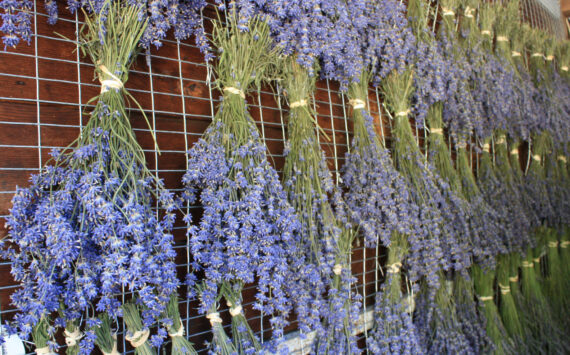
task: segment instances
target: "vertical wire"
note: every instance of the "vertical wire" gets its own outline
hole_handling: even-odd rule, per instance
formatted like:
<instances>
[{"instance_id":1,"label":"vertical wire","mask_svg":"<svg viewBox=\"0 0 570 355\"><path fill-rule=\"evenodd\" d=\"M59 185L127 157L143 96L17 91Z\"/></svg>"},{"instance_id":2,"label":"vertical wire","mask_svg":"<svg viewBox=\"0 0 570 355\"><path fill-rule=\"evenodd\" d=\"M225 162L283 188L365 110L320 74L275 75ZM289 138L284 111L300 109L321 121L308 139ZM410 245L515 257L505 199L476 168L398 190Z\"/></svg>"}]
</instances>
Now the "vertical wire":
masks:
<instances>
[{"instance_id":1,"label":"vertical wire","mask_svg":"<svg viewBox=\"0 0 570 355\"><path fill-rule=\"evenodd\" d=\"M347 152L350 153L351 148L349 132L348 124L347 107L346 109L345 94L341 95L342 105L343 114L344 122L345 136L347 148Z\"/></svg>"},{"instance_id":2,"label":"vertical wire","mask_svg":"<svg viewBox=\"0 0 570 355\"><path fill-rule=\"evenodd\" d=\"M77 71L78 93L79 120L80 135L84 134L83 133L83 128L82 121L83 113L81 105L82 105L82 91L81 68L80 48L79 41L79 23L78 10L75 14L75 18L76 42L76 49Z\"/></svg>"},{"instance_id":3,"label":"vertical wire","mask_svg":"<svg viewBox=\"0 0 570 355\"><path fill-rule=\"evenodd\" d=\"M38 56L39 58L38 47L38 41L37 12L37 8L35 0L33 9L34 13L34 34L35 32L34 45L35 54L34 58L35 70L36 94L36 118L37 130L38 152L38 168L41 172L42 164L42 151L41 128L40 96L39 63Z\"/></svg>"},{"instance_id":4,"label":"vertical wire","mask_svg":"<svg viewBox=\"0 0 570 355\"><path fill-rule=\"evenodd\" d=\"M82 137L83 133L83 127L82 120L83 116L82 103L82 93L81 66L80 50L79 37L80 37L79 30L79 21L78 10L75 13L75 26L76 42L76 60L78 92L78 101L79 119L78 117L79 125L79 136ZM88 319L89 310L85 310L84 315L85 313L85 319Z\"/></svg>"},{"instance_id":5,"label":"vertical wire","mask_svg":"<svg viewBox=\"0 0 570 355\"><path fill-rule=\"evenodd\" d=\"M337 155L336 132L334 125L334 118L331 94L329 80L327 79L326 81L328 98L329 100L329 108L331 125L332 133L333 152L334 158L335 174L336 180L336 185L338 185L339 181L338 155Z\"/></svg>"},{"instance_id":6,"label":"vertical wire","mask_svg":"<svg viewBox=\"0 0 570 355\"><path fill-rule=\"evenodd\" d=\"M382 110L380 102L380 97L379 92L377 87L376 86L375 91L377 108L378 108L379 123L381 134L382 143L384 148L386 148L385 135L384 131L383 126Z\"/></svg>"},{"instance_id":7,"label":"vertical wire","mask_svg":"<svg viewBox=\"0 0 570 355\"><path fill-rule=\"evenodd\" d=\"M182 103L182 116L184 135L185 153L185 164L186 172L188 169L188 164L189 158L188 153L189 149L188 140L188 132L186 118L186 110L184 88L184 84L182 72L181 52L180 47L180 41L178 40L176 41L177 49L177 57L179 74L179 78L180 92ZM189 237L187 233L185 233L186 243L185 249L186 255L186 275L190 274L190 245ZM189 299L185 301L186 314L186 318L185 323L186 329L191 329L189 328L190 308L190 304ZM190 213L189 203L190 202L186 201L185 206L185 213L188 214ZM190 291L187 287L187 295ZM189 337L189 333L185 336Z\"/></svg>"},{"instance_id":8,"label":"vertical wire","mask_svg":"<svg viewBox=\"0 0 570 355\"><path fill-rule=\"evenodd\" d=\"M283 116L283 111L281 103L281 87L278 83L277 86L277 103L279 112L280 120L280 126L281 128L283 141L284 145L287 143L287 139L285 131L285 126Z\"/></svg>"},{"instance_id":9,"label":"vertical wire","mask_svg":"<svg viewBox=\"0 0 570 355\"><path fill-rule=\"evenodd\" d=\"M313 93L311 93L312 102L313 110L315 116L314 119L315 123L315 127L314 128L316 133L317 139L317 143L320 144L320 133L318 127L318 115L316 105L316 100L314 95L314 91Z\"/></svg>"},{"instance_id":10,"label":"vertical wire","mask_svg":"<svg viewBox=\"0 0 570 355\"><path fill-rule=\"evenodd\" d=\"M262 139L265 146L267 150L268 155L269 154L269 150L266 143L265 130L265 126L263 116L263 112L261 98L261 93L259 88L257 88L257 94L259 110L261 126ZM260 310L260 340L262 345L264 342L264 324L263 326L264 319L264 315L263 310Z\"/></svg>"},{"instance_id":11,"label":"vertical wire","mask_svg":"<svg viewBox=\"0 0 570 355\"><path fill-rule=\"evenodd\" d=\"M156 115L155 106L153 78L152 62L152 58L149 50L147 50L146 55L147 63L148 67L150 90L151 99L152 121L152 132L150 132L154 137L155 140L153 149L154 151L154 160L155 174L156 181L159 181L158 168L158 136L156 126ZM158 198L156 198L155 205L156 210L155 214L158 221L159 219L159 207L160 209ZM155 188L155 195L158 196L159 194L159 188L158 183ZM160 346L158 350L160 351Z\"/></svg>"}]
</instances>

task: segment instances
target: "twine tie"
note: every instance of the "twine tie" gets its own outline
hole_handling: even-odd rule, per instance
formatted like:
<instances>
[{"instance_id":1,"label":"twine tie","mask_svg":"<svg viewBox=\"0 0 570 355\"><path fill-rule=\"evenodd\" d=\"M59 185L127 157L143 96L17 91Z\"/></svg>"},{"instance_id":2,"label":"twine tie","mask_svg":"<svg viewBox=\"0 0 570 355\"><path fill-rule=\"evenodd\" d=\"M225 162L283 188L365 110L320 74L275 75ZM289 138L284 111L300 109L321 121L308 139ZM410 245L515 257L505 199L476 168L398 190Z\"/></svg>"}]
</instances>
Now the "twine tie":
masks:
<instances>
[{"instance_id":1,"label":"twine tie","mask_svg":"<svg viewBox=\"0 0 570 355\"><path fill-rule=\"evenodd\" d=\"M307 106L307 101L305 99L301 99L303 100L296 101L290 104L290 108L295 108L305 106Z\"/></svg>"},{"instance_id":2,"label":"twine tie","mask_svg":"<svg viewBox=\"0 0 570 355\"><path fill-rule=\"evenodd\" d=\"M353 106L353 109L363 109L366 107L366 103L363 100L359 99L351 99L350 101L349 99L349 104Z\"/></svg>"},{"instance_id":3,"label":"twine tie","mask_svg":"<svg viewBox=\"0 0 570 355\"><path fill-rule=\"evenodd\" d=\"M388 268L387 272L391 274L395 274L399 273L402 266L402 264L401 262L397 262L392 264L391 264L386 267Z\"/></svg>"},{"instance_id":4,"label":"twine tie","mask_svg":"<svg viewBox=\"0 0 570 355\"><path fill-rule=\"evenodd\" d=\"M206 318L209 319L211 325L214 326L216 325L214 324L221 324L222 322L222 320L218 312L214 312L207 314Z\"/></svg>"},{"instance_id":5,"label":"twine tie","mask_svg":"<svg viewBox=\"0 0 570 355\"><path fill-rule=\"evenodd\" d=\"M245 99L245 95L243 91L237 88L233 87L226 87L222 90L225 92L227 92L231 94L238 95L243 99Z\"/></svg>"},{"instance_id":6,"label":"twine tie","mask_svg":"<svg viewBox=\"0 0 570 355\"><path fill-rule=\"evenodd\" d=\"M70 332L67 331L67 328L64 332L65 340L67 347L71 347L76 345L78 340L82 339L83 335L79 328L80 327L76 327L74 331L70 333Z\"/></svg>"},{"instance_id":7,"label":"twine tie","mask_svg":"<svg viewBox=\"0 0 570 355\"><path fill-rule=\"evenodd\" d=\"M143 345L146 341L147 340L150 333L149 329L144 329L146 330L139 330L134 333L130 333L130 332L125 336L125 340L129 341L133 348L137 348Z\"/></svg>"},{"instance_id":8,"label":"twine tie","mask_svg":"<svg viewBox=\"0 0 570 355\"><path fill-rule=\"evenodd\" d=\"M171 331L173 327L171 327L168 329L168 333L171 338L184 336L184 333L185 329L181 319L178 321L180 322L180 326L176 332L171 332Z\"/></svg>"},{"instance_id":9,"label":"twine tie","mask_svg":"<svg viewBox=\"0 0 570 355\"><path fill-rule=\"evenodd\" d=\"M101 94L106 92L110 89L120 90L123 89L124 85L120 78L119 78L107 69L106 65L100 64L96 67L106 76L110 78L106 79L103 79L101 74L98 75L98 78L101 84Z\"/></svg>"}]
</instances>

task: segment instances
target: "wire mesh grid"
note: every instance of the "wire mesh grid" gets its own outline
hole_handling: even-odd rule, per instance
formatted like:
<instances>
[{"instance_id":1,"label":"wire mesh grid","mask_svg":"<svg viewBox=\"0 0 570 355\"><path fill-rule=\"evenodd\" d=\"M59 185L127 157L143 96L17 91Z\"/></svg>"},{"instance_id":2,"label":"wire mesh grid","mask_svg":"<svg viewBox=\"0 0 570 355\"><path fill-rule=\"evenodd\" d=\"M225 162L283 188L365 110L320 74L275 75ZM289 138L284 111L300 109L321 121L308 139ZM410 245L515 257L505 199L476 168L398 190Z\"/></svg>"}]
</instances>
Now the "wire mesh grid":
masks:
<instances>
[{"instance_id":1,"label":"wire mesh grid","mask_svg":"<svg viewBox=\"0 0 570 355\"><path fill-rule=\"evenodd\" d=\"M17 186L26 186L30 174L37 173L48 159L50 150L67 146L81 131L89 117L87 113L94 107L88 101L96 95L101 86L93 80L93 64L81 57L76 37L82 24L80 16L68 14L60 3L61 16L56 28L47 24L47 16L42 7L35 2L33 21L34 37L29 45L21 44L17 49L0 52L0 147L2 151L0 158L0 217L3 221L11 205L10 201ZM211 120L220 101L219 94L215 89L213 68L205 62L197 47L190 41L181 42L167 38L162 48L141 54L130 73L126 87L142 106L150 120L151 127L146 126L138 109L130 107L131 120L138 139L144 150L150 170L164 180L167 187L177 193L182 190L181 179L187 167L188 151L199 138ZM333 176L338 180L345 154L350 148L351 128L348 101L339 91L337 84L327 81L320 81L314 94L314 104L318 122L328 137L317 132ZM284 161L283 148L287 133L287 111L281 96L281 90L278 85L274 90L262 88L248 97L249 111L256 122L269 151L270 160L279 171ZM363 311L374 303L374 297L382 278L383 252L382 248L366 249L358 239L351 260L354 275L358 280L355 286L364 298ZM185 292L181 290L181 316L190 341L194 342L201 353L205 353L204 340L209 339L210 328L207 320L195 312L197 302L184 298ZM248 285L244 290L244 308L251 326L262 340L271 336L268 318L251 308L256 285ZM9 295L17 287L9 275L10 263L0 261L0 318L5 319L11 317L15 311L10 304ZM178 270L181 281L190 270L191 253L189 249L185 226L177 224L175 231ZM371 88L368 99L368 106L383 140L389 140L390 119L384 115L379 92ZM555 30L551 15L545 19L539 12L540 5L532 0L524 0L522 12L533 26ZM120 337L119 350L132 354L132 348L126 344L124 337ZM160 152L154 149L150 127L155 131ZM425 142L425 132L416 131L420 143ZM222 309L220 313L229 326L227 309ZM1 222L0 237L5 236L7 231ZM189 214L200 206L185 206ZM294 320L288 330L295 330ZM119 334L124 325L118 325ZM364 332L360 337L361 342L365 336ZM437 19L437 10L432 14Z\"/></svg>"}]
</instances>

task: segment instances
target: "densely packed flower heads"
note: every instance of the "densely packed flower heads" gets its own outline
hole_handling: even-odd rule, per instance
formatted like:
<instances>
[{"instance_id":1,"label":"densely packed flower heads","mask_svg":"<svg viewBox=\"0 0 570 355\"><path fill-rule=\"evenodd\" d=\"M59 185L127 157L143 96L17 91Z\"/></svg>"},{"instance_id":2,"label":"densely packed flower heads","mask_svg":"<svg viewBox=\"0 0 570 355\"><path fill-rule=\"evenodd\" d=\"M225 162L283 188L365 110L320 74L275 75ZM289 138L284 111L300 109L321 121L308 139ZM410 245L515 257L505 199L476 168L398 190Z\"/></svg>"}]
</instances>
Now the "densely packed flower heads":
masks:
<instances>
[{"instance_id":1,"label":"densely packed flower heads","mask_svg":"<svg viewBox=\"0 0 570 355\"><path fill-rule=\"evenodd\" d=\"M449 40L447 36L440 36L440 42L442 46L447 69L446 76L452 83L445 102L443 110L443 120L451 135L457 142L470 135L476 127L479 128L479 123L484 115L481 101L477 100L474 90L473 78L476 74L473 62L469 59L472 54L470 50L464 50L455 48L455 44Z\"/></svg>"},{"instance_id":2,"label":"densely packed flower heads","mask_svg":"<svg viewBox=\"0 0 570 355\"><path fill-rule=\"evenodd\" d=\"M357 51L354 55L363 60L364 70L371 70L373 84L378 86L382 79L394 70L403 70L408 63L414 50L415 40L405 15L405 5L401 2L395 0L377 1L368 0L364 2L349 2L349 10L353 18L352 25L357 31L356 36L348 39L355 42L349 44L349 49ZM347 58L349 64L353 58Z\"/></svg>"},{"instance_id":3,"label":"densely packed flower heads","mask_svg":"<svg viewBox=\"0 0 570 355\"><path fill-rule=\"evenodd\" d=\"M345 198L351 212L353 221L361 229L367 247L376 247L379 243L390 248L392 233L397 232L406 235L421 233L422 226L418 218L420 209L413 203L405 181L394 168L387 149L381 146L377 140L372 118L365 110L361 110L363 118L361 133L353 138L351 151L346 155L346 162L343 168L343 183L347 188Z\"/></svg>"},{"instance_id":4,"label":"densely packed flower heads","mask_svg":"<svg viewBox=\"0 0 570 355\"><path fill-rule=\"evenodd\" d=\"M96 13L104 15L108 10L110 4L116 1L122 2L126 6L137 6L139 10L139 20L149 22L146 30L140 42L141 47L148 48L152 45L160 47L169 30L174 29L176 39L184 40L194 35L196 36L196 43L204 53L208 53L209 47L203 28L200 11L207 3L203 0L150 0L146 1L134 0L67 0L67 7L72 14L82 9L90 13ZM15 47L22 39L28 43L32 40L31 19L34 6L32 0L1 0L0 7L5 11L2 17L2 25L0 29L4 34L3 40L5 47ZM48 15L48 23L54 25L58 19L58 6L56 0L45 0L45 8ZM101 41L105 37L105 33L101 33Z\"/></svg>"},{"instance_id":5,"label":"densely packed flower heads","mask_svg":"<svg viewBox=\"0 0 570 355\"><path fill-rule=\"evenodd\" d=\"M222 127L226 124L218 120L210 126L204 136L191 150L188 170L183 179L185 186L185 199L192 204L198 200L203 207L203 214L198 225L189 227L190 245L194 259L193 265L195 270L204 272L205 289L201 295L200 313L208 312L216 301L219 285L225 282L248 284L258 280L255 308L267 314L275 315L272 321L275 334L282 330L291 307L291 301L287 295L287 284L293 277L289 272L289 254L295 255L299 225L292 208L288 203L276 173L267 160L267 152L253 123L246 128L251 139L229 150L227 145L236 138ZM301 267L299 260L294 266Z\"/></svg>"},{"instance_id":6,"label":"densely packed flower heads","mask_svg":"<svg viewBox=\"0 0 570 355\"><path fill-rule=\"evenodd\" d=\"M481 163L478 172L478 181L479 187L486 201L495 211L500 222L504 227L504 233L500 237L504 246L508 252L516 251L521 253L528 245L532 244L529 233L530 223L523 207L521 203L522 199L519 189L515 186L504 181L498 178L494 169L489 152L484 151L481 157Z\"/></svg>"},{"instance_id":7,"label":"densely packed flower heads","mask_svg":"<svg viewBox=\"0 0 570 355\"><path fill-rule=\"evenodd\" d=\"M403 301L399 299L394 300L390 295L390 291L393 287L393 283L398 282L396 287L400 287L399 282L401 278L397 277L395 282L393 275L388 275L387 279L382 286L382 289L376 294L375 303L376 323L375 327L369 335L367 344L370 352L374 354L420 354L425 353L425 349L421 345L417 328L412 320L412 316Z\"/></svg>"},{"instance_id":8,"label":"densely packed flower heads","mask_svg":"<svg viewBox=\"0 0 570 355\"><path fill-rule=\"evenodd\" d=\"M412 97L412 110L415 121L418 128L425 128L425 121L429 108L436 103L445 101L448 94L455 92L456 80L452 79L457 77L453 70L457 70L455 62L443 57L440 42L435 40L430 43L422 41L418 41L416 50L414 85L416 89Z\"/></svg>"},{"instance_id":9,"label":"densely packed flower heads","mask_svg":"<svg viewBox=\"0 0 570 355\"><path fill-rule=\"evenodd\" d=\"M126 191L123 186L124 180L108 169L110 153L108 143L109 133L99 129L89 133L103 144L90 144L74 149L71 153L55 154L56 166L46 166L40 174L32 177L30 187L19 189L13 200L13 206L7 221L10 231L7 241L9 248L2 254L13 263L12 274L22 287L13 294L13 301L20 311L15 318L15 326L25 338L40 318L58 310L62 311L54 323L58 326L64 326L66 321L80 319L84 312L92 307L113 317L122 316L121 302L117 297L123 290L135 293L140 304L144 306L143 321L147 328L160 319L170 296L177 288L171 230L174 222L175 203L172 194L166 191L160 182L156 185L153 177L143 177L138 166L129 166L139 177L136 190ZM155 196L158 204L166 212L160 219L151 204ZM93 345L83 343L82 348L89 354ZM87 342L91 338L87 337L82 342Z\"/></svg>"},{"instance_id":10,"label":"densely packed flower heads","mask_svg":"<svg viewBox=\"0 0 570 355\"><path fill-rule=\"evenodd\" d=\"M435 297L435 302L437 306L433 308L431 297L427 292L423 292L418 295L416 303L416 316L414 320L420 335L420 344L425 349L427 354L473 354L475 353L462 329L456 314L456 309L451 298L450 291L445 284L437 290Z\"/></svg>"}]
</instances>

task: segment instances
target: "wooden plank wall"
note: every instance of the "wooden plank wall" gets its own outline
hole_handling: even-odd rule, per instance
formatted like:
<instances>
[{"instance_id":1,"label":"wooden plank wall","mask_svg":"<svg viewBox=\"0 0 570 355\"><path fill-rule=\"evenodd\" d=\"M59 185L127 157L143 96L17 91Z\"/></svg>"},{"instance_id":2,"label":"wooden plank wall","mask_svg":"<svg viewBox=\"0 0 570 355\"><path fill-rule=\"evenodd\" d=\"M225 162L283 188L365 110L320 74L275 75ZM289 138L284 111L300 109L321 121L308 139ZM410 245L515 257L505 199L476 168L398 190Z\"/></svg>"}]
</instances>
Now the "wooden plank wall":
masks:
<instances>
[{"instance_id":1,"label":"wooden plank wall","mask_svg":"<svg viewBox=\"0 0 570 355\"><path fill-rule=\"evenodd\" d=\"M0 52L0 238L7 234L3 221L9 210L16 186L28 186L30 174L35 174L48 159L51 149L68 145L76 138L89 118L88 113L92 107L86 103L100 91L99 83L94 80L93 65L77 51L76 33L81 26L81 16L69 15L64 1L58 1L61 17L56 26L48 25L42 1L38 1L32 24L36 34L30 44L20 44L18 48ZM125 86L142 106L156 131L161 154L155 151L151 135L141 114L135 110L131 110L131 121L139 141L145 152L149 167L165 180L167 187L179 193L181 189L181 178L185 171L188 151L209 124L219 102L220 93L213 89L214 73L193 43L193 39L178 43L170 37L161 49L140 54ZM342 167L351 135L350 113L347 99L341 95L335 82L319 81L314 96L318 122L331 139L319 136L329 167L335 176L338 168ZM287 107L275 90L265 88L248 96L249 109L263 135L271 156L271 162L279 171L284 163L283 144L286 134ZM354 249L352 269L358 280L358 291L366 294L365 306L370 306L382 276L375 266L382 263L383 250L364 249L358 239ZM203 341L210 338L208 321L195 312L196 302L185 300L181 289L181 314L191 341L204 353ZM0 314L3 321L9 318L15 313L10 303L10 295L16 286L9 273L10 265L0 261ZM245 311L253 329L266 338L270 337L268 319L250 308L255 286L249 284L244 293ZM369 92L369 107L378 124L378 132L384 134L389 146L390 120L382 112L378 92L371 88ZM179 277L183 280L189 264L184 225L180 220L175 231ZM225 310L221 313L225 324L229 324L229 313ZM121 342L119 351L133 350ZM418 131L418 136L422 145L424 132ZM194 206L197 214L200 206ZM295 328L294 321L289 330Z\"/></svg>"}]
</instances>

